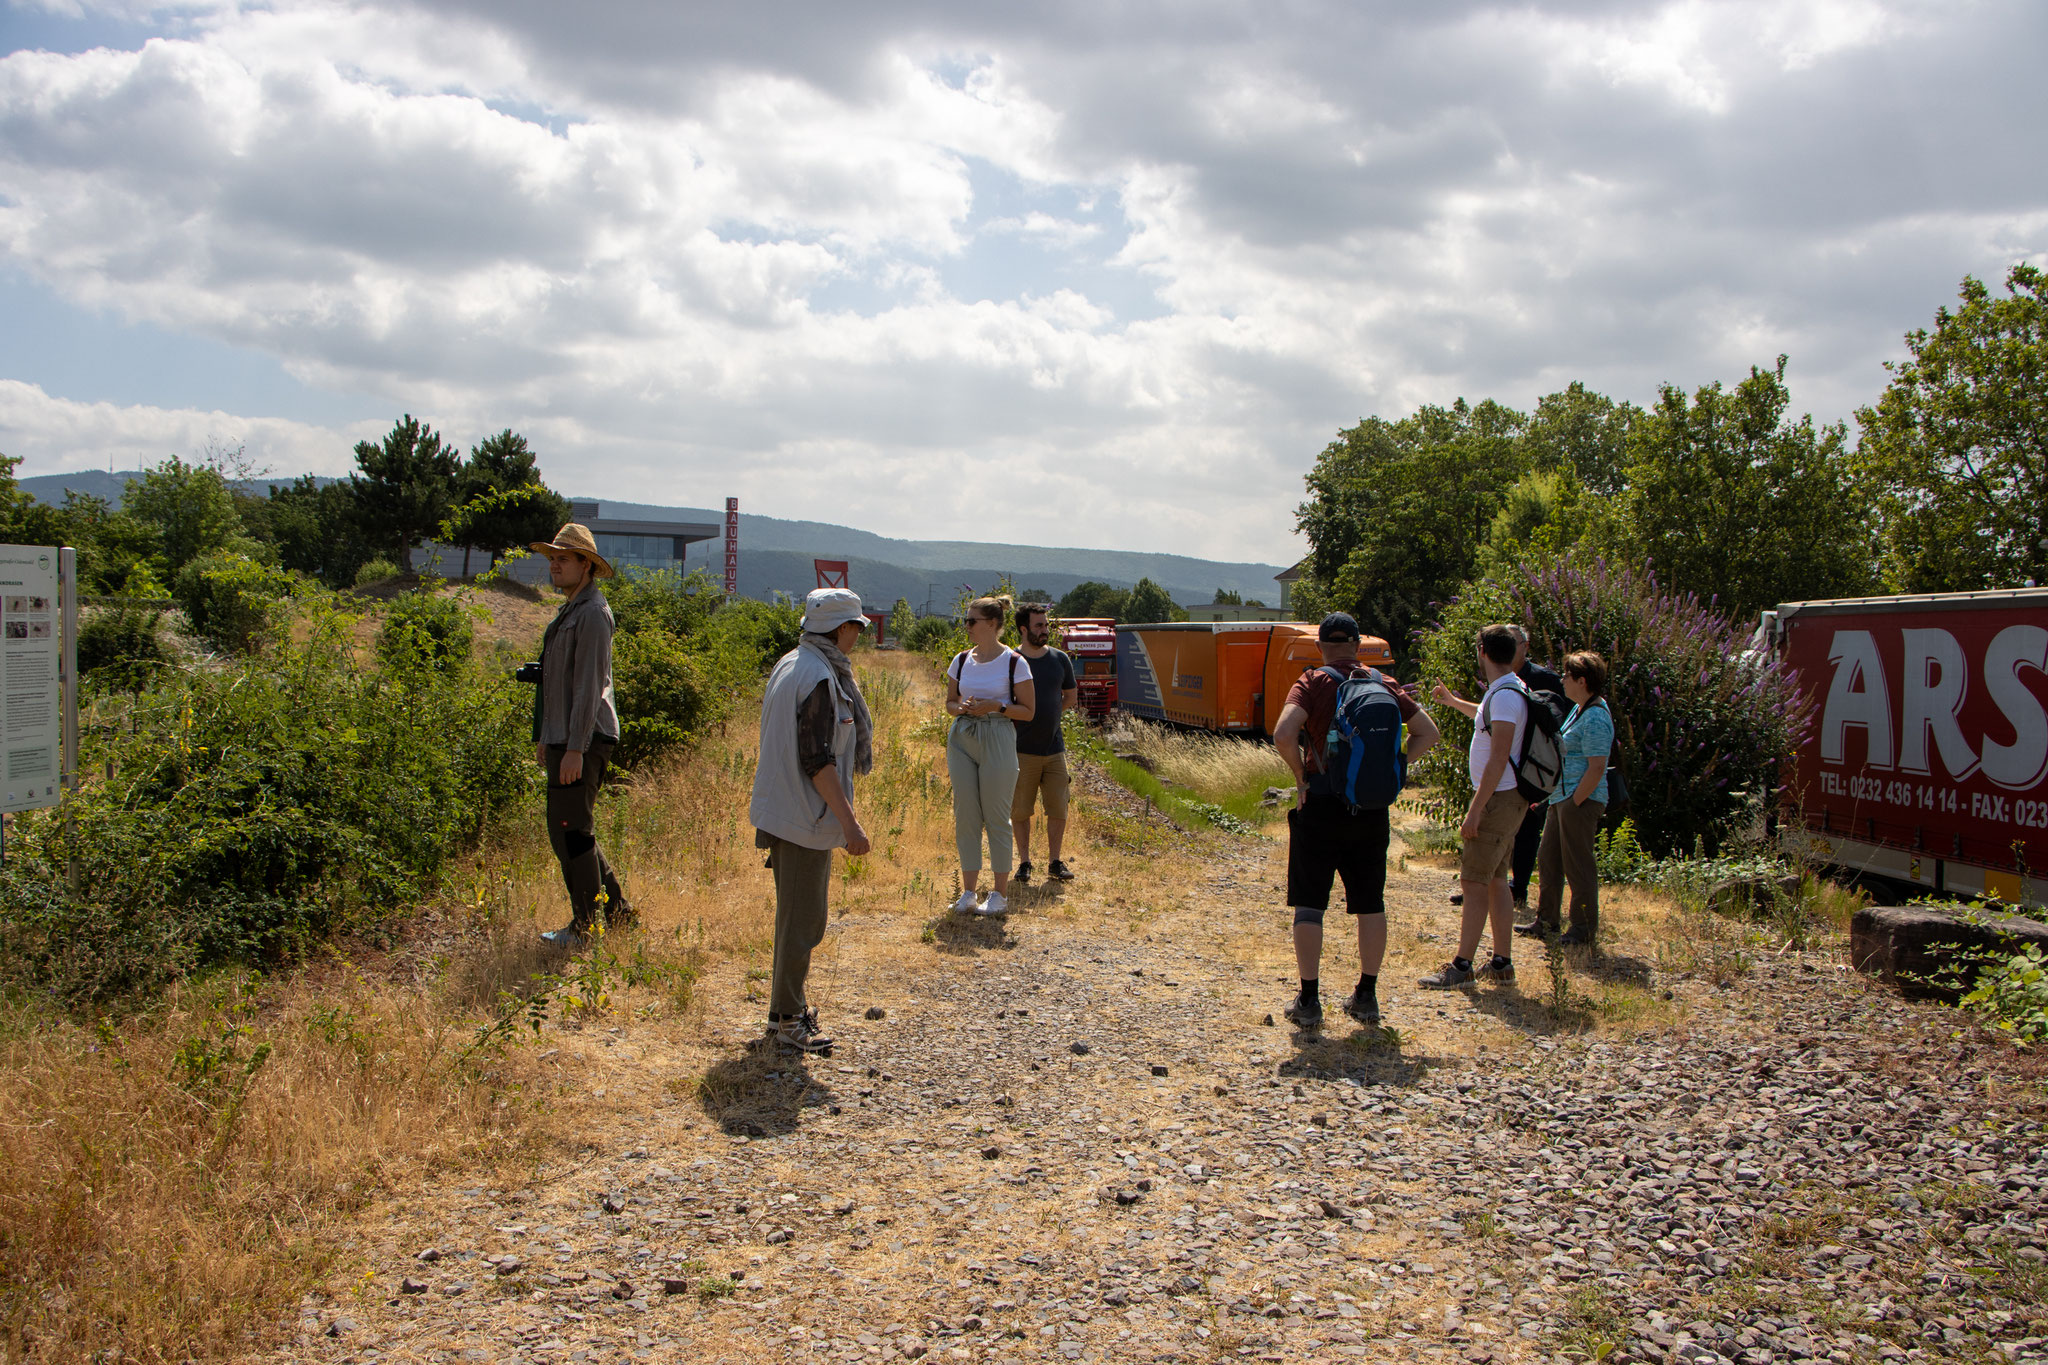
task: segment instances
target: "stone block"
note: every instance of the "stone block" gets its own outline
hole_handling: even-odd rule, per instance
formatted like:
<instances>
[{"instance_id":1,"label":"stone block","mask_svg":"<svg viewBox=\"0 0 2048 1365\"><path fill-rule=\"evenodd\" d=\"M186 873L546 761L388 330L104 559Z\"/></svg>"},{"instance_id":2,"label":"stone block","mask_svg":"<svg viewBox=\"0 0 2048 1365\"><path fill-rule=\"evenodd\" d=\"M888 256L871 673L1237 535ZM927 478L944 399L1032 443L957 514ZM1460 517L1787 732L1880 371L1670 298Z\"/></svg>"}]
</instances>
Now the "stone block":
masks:
<instances>
[{"instance_id":1,"label":"stone block","mask_svg":"<svg viewBox=\"0 0 2048 1365\"><path fill-rule=\"evenodd\" d=\"M1973 950L1995 952L2033 943L2048 952L2048 925L2016 915L1980 915L1976 923L1962 918L1960 907L1915 904L1893 907L1871 906L1857 912L1851 926L1851 958L1856 969L1897 985L1906 995L1956 1000L1962 991L1936 984L1945 969Z\"/></svg>"}]
</instances>

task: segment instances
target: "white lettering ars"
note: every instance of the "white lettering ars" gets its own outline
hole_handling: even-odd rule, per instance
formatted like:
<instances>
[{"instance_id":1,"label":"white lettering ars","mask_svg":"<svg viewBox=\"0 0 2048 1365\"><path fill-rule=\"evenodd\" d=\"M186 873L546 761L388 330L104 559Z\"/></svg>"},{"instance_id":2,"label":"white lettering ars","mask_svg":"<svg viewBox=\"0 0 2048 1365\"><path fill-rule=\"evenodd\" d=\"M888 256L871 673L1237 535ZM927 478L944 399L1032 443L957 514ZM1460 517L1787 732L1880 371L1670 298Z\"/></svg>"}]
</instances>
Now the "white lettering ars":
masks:
<instances>
[{"instance_id":1,"label":"white lettering ars","mask_svg":"<svg viewBox=\"0 0 2048 1365\"><path fill-rule=\"evenodd\" d=\"M1854 726L1864 729L1866 738L1866 767L1889 770L1893 765L1892 722L1888 689L1881 660L1873 633L1866 630L1837 630L1830 645L1830 661L1835 667L1824 708L1821 733L1822 761L1838 765L1845 763L1845 732Z\"/></svg>"},{"instance_id":2,"label":"white lettering ars","mask_svg":"<svg viewBox=\"0 0 2048 1365\"><path fill-rule=\"evenodd\" d=\"M2029 667L2038 675L2048 674L2048 629L2033 625L2013 625L1999 632L1985 653L1985 680L1987 689L2014 732L2014 742L2005 745L1986 734L1983 746L1983 771L1988 780L2008 790L2023 791L2033 789L2048 769L2048 712L2020 673Z\"/></svg>"},{"instance_id":3,"label":"white lettering ars","mask_svg":"<svg viewBox=\"0 0 2048 1365\"><path fill-rule=\"evenodd\" d=\"M1929 735L1951 779L1961 780L1977 770L1979 760L1963 734L1958 718L1967 696L1969 672L1960 644L1946 629L1902 629L1904 653L1903 722L1899 762L1902 771L1930 776Z\"/></svg>"}]
</instances>

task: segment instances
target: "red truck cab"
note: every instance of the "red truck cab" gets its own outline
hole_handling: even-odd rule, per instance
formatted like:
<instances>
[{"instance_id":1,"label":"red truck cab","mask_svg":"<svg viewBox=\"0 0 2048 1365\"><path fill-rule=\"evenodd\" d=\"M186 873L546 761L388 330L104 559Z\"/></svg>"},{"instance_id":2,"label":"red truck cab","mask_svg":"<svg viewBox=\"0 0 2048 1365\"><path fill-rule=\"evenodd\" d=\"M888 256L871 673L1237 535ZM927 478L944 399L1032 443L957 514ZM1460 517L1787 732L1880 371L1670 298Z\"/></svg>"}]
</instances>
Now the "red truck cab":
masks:
<instances>
[{"instance_id":1,"label":"red truck cab","mask_svg":"<svg viewBox=\"0 0 2048 1365\"><path fill-rule=\"evenodd\" d=\"M1117 703L1115 621L1111 618L1068 618L1052 621L1059 647L1071 657L1076 674L1079 706L1086 715L1097 719L1107 716Z\"/></svg>"}]
</instances>

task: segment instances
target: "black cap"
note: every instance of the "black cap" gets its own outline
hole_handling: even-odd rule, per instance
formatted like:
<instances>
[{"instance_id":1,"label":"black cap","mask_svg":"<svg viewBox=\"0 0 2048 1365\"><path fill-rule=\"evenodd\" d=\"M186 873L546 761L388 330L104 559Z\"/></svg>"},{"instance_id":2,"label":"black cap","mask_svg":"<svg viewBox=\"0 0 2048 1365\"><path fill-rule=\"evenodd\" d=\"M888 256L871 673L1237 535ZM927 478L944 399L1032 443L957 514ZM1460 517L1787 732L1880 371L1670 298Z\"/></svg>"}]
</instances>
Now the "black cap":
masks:
<instances>
[{"instance_id":1,"label":"black cap","mask_svg":"<svg viewBox=\"0 0 2048 1365\"><path fill-rule=\"evenodd\" d=\"M1318 635L1319 641L1326 642L1358 641L1361 637L1360 627L1352 616L1342 612L1335 612L1325 616L1320 625Z\"/></svg>"}]
</instances>

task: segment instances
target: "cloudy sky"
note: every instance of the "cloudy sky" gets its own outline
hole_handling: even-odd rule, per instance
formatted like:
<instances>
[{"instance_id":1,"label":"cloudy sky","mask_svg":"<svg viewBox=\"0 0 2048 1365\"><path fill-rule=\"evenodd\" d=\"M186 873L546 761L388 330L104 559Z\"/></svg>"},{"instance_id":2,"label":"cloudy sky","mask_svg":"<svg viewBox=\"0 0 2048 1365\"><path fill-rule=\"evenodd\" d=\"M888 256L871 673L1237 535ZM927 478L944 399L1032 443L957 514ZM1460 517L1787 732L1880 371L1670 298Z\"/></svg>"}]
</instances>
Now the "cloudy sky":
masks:
<instances>
[{"instance_id":1,"label":"cloudy sky","mask_svg":"<svg viewBox=\"0 0 2048 1365\"><path fill-rule=\"evenodd\" d=\"M36 474L240 445L277 472L344 472L352 443L410 410L466 444L507 425L526 433L567 491L839 521L894 535L1075 543L1287 562L1301 475L1338 426L1464 395L1523 406L1574 379L1639 402L1789 354L1796 403L1832 420L1874 397L1903 330L1928 323L1963 277L2047 257L2048 8L2036 0L1401 3L888 0L736 5L649 0L424 0L378 4L0 0L0 448Z\"/></svg>"}]
</instances>

